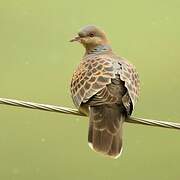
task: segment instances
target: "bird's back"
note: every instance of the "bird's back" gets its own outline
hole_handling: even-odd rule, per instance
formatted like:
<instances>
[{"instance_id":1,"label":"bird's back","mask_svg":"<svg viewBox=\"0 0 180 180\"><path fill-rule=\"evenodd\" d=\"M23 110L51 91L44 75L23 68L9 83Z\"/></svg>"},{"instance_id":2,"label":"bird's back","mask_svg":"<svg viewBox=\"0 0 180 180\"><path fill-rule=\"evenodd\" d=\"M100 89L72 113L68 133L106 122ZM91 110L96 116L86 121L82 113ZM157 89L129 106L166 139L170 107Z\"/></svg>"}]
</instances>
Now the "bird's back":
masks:
<instances>
[{"instance_id":1,"label":"bird's back","mask_svg":"<svg viewBox=\"0 0 180 180\"><path fill-rule=\"evenodd\" d=\"M119 156L122 151L122 125L126 118L131 114L133 107L133 103L136 99L132 100L129 94L131 89L128 92L127 84L131 81L132 74L130 73L135 72L134 66L129 63L125 60L116 56L111 52L107 53L105 52L103 53L98 53L86 54L75 72L72 79L71 88L72 96L75 104L81 112L86 112L90 118L89 125L88 140L90 147L96 151L115 158ZM134 97L136 92L133 92Z\"/></svg>"}]
</instances>

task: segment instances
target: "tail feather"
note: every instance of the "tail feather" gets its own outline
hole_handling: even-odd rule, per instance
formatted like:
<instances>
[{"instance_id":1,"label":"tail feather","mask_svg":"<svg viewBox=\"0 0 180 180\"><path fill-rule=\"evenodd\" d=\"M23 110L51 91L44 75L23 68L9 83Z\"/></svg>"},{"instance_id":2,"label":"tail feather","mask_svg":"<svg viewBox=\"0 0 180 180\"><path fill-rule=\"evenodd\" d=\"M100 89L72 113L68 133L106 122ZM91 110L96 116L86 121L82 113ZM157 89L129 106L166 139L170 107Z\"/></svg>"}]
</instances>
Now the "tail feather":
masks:
<instances>
[{"instance_id":1,"label":"tail feather","mask_svg":"<svg viewBox=\"0 0 180 180\"><path fill-rule=\"evenodd\" d=\"M114 158L115 158L119 157L122 151L122 147L123 149L122 144L122 139L120 138L120 134L118 133L117 135L113 137L113 139L111 147L108 153L109 156L114 156Z\"/></svg>"},{"instance_id":2,"label":"tail feather","mask_svg":"<svg viewBox=\"0 0 180 180\"><path fill-rule=\"evenodd\" d=\"M91 147L96 151L101 153L115 158L119 156L122 150L122 125L125 118L126 116L122 106L115 104L112 105L104 105L94 106L90 107L90 119L89 126L88 141Z\"/></svg>"},{"instance_id":3,"label":"tail feather","mask_svg":"<svg viewBox=\"0 0 180 180\"><path fill-rule=\"evenodd\" d=\"M102 152L108 152L110 150L110 146L111 146L113 140L113 136L109 135L109 133L105 130L98 130L94 129L93 132L93 147L96 151L104 153Z\"/></svg>"}]
</instances>

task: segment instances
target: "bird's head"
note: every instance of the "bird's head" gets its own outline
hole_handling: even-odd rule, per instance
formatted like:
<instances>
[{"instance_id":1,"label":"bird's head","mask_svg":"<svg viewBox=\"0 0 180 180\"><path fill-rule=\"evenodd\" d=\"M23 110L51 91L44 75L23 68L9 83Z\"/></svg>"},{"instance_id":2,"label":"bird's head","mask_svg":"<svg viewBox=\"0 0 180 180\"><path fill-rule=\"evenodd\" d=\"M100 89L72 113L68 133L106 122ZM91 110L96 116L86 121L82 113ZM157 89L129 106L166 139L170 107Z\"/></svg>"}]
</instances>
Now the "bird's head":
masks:
<instances>
[{"instance_id":1,"label":"bird's head","mask_svg":"<svg viewBox=\"0 0 180 180\"><path fill-rule=\"evenodd\" d=\"M78 32L78 35L71 40L69 41L72 42L76 42L74 41L81 43L85 47L87 51L100 45L104 45L108 44L108 41L106 37L105 32L101 30L97 27L93 25L89 25L84 27Z\"/></svg>"}]
</instances>

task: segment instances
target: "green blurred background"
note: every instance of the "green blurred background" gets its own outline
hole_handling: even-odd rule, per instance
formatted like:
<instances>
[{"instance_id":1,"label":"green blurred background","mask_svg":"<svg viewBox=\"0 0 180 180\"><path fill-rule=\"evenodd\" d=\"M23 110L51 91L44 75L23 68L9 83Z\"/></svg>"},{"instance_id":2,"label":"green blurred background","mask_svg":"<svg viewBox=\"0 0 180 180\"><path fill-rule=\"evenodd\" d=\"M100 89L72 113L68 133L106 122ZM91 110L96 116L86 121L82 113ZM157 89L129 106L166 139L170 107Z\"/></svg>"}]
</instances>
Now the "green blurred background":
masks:
<instances>
[{"instance_id":1,"label":"green blurred background","mask_svg":"<svg viewBox=\"0 0 180 180\"><path fill-rule=\"evenodd\" d=\"M12 98L36 102L73 107L70 95L69 86L72 74L83 53L83 48L77 44L72 44L68 42L82 26L89 24L95 24L103 28L107 33L114 49L118 54L128 59L136 65L141 79L141 96L133 115L141 117L169 120L180 122L180 46L180 0L154 0L98 1L94 0L84 1L53 0L49 1L20 0L16 1L11 0L0 0L0 97ZM116 179L153 180L160 179L167 180L171 179L176 180L180 178L180 131L129 124L124 124L124 151L122 156L117 160L108 159L91 151L87 144L87 134L88 120L85 118L13 107L0 105L0 180L57 180L61 179L74 180L105 180Z\"/></svg>"}]
</instances>

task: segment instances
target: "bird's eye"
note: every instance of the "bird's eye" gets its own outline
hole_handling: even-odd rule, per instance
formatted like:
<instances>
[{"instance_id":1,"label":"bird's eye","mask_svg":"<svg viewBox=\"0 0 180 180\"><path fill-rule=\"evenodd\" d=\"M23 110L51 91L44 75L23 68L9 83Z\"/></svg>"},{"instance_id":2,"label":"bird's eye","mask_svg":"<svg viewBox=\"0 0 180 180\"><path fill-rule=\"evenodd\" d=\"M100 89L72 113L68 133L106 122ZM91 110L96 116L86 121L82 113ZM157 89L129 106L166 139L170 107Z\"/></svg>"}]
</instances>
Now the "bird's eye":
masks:
<instances>
[{"instance_id":1,"label":"bird's eye","mask_svg":"<svg viewBox=\"0 0 180 180\"><path fill-rule=\"evenodd\" d=\"M89 35L90 37L94 37L94 33L90 33Z\"/></svg>"}]
</instances>

